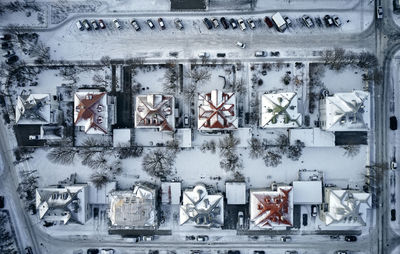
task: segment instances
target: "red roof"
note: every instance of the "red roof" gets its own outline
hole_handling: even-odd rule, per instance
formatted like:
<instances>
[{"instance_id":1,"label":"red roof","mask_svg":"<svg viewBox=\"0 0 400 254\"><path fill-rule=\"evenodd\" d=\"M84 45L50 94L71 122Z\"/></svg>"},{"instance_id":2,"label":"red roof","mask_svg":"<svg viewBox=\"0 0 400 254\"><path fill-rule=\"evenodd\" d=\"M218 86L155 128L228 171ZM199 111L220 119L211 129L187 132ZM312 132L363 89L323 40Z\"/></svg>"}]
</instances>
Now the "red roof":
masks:
<instances>
[{"instance_id":1,"label":"red roof","mask_svg":"<svg viewBox=\"0 0 400 254\"><path fill-rule=\"evenodd\" d=\"M106 134L107 134L107 130L106 130L99 124L96 122L97 111L96 107L100 104L101 99L107 94L104 92L100 93L89 93L84 96L80 96L76 93L75 95L77 99L78 97L79 103L78 105L74 105L75 109L74 110L78 112L78 114L74 122L76 125L79 121L84 120L89 120L90 122L90 126L91 127L87 128L86 133L89 129L93 128L97 128L99 129Z\"/></svg>"}]
</instances>

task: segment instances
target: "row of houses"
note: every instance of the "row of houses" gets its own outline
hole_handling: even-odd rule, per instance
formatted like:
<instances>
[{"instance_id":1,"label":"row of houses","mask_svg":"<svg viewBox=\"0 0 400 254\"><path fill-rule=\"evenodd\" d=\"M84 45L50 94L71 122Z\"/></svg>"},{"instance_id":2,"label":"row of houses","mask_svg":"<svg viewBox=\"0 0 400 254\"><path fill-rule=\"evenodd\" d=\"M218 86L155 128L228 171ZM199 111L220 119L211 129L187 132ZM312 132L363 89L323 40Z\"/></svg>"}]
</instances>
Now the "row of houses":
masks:
<instances>
[{"instance_id":1,"label":"row of houses","mask_svg":"<svg viewBox=\"0 0 400 254\"><path fill-rule=\"evenodd\" d=\"M324 96L320 101L319 116L320 128L325 131L367 131L370 127L370 96L368 92L361 91L350 92ZM116 98L98 90L79 90L74 93L74 124L76 128L87 134L108 134L111 130L111 125L115 123L115 112ZM213 90L208 93L198 94L197 107L197 130L206 131L234 130L239 128L236 97L235 93ZM261 107L259 126L263 128L300 128L303 124L303 117L297 94L293 92L283 93L264 93L260 95ZM153 94L137 95L135 99L134 128L152 128L164 132L175 132L175 98L171 95ZM55 123L56 119L54 106L50 94L32 94L18 96L15 119L17 125L47 125Z\"/></svg>"},{"instance_id":2,"label":"row of houses","mask_svg":"<svg viewBox=\"0 0 400 254\"><path fill-rule=\"evenodd\" d=\"M224 193L208 190L205 185L200 184L182 191L180 182L168 182L162 183L160 192L156 188L143 185L136 185L130 190L117 190L115 182L111 183L100 189L95 188L89 184L64 184L36 189L36 202L39 218L47 222L58 222L65 224L71 221L83 224L90 219L93 207L102 206L107 209L111 229L156 230L158 226L159 201L164 205L170 205L179 209L179 226L186 227L219 228L224 227L225 210L237 205L248 206L249 230L286 230L294 227L294 206L319 205L319 218L328 229L349 228L366 226L368 219L368 212L371 207L371 194L355 190L343 189L332 187L323 187L321 180L306 181L295 181L290 184L273 184L270 188L252 189L247 190L245 182L226 182ZM161 199L157 196L161 193Z\"/></svg>"}]
</instances>

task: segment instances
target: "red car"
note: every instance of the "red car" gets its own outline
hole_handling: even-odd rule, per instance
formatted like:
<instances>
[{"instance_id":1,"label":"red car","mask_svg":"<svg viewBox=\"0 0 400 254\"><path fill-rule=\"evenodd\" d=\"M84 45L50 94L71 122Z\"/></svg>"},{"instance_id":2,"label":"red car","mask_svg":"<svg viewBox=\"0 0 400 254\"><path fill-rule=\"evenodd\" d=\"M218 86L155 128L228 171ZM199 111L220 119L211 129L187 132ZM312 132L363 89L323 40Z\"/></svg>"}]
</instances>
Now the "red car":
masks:
<instances>
[{"instance_id":1,"label":"red car","mask_svg":"<svg viewBox=\"0 0 400 254\"><path fill-rule=\"evenodd\" d=\"M264 19L264 21L270 29L271 28L273 27L273 24L271 20L267 15Z\"/></svg>"}]
</instances>

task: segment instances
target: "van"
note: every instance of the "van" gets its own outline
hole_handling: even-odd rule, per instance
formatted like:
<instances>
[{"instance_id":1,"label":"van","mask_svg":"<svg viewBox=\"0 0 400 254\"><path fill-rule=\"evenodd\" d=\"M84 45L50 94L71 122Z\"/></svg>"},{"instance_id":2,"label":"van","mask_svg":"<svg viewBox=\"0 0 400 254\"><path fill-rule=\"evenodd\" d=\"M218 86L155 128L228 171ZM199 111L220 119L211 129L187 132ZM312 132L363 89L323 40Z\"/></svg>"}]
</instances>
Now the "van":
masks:
<instances>
[{"instance_id":1,"label":"van","mask_svg":"<svg viewBox=\"0 0 400 254\"><path fill-rule=\"evenodd\" d=\"M265 51L256 51L255 53L255 57L263 57L267 56L267 52Z\"/></svg>"},{"instance_id":2,"label":"van","mask_svg":"<svg viewBox=\"0 0 400 254\"><path fill-rule=\"evenodd\" d=\"M84 28L81 21L79 19L76 23L77 28L81 31L85 30L84 29Z\"/></svg>"}]
</instances>

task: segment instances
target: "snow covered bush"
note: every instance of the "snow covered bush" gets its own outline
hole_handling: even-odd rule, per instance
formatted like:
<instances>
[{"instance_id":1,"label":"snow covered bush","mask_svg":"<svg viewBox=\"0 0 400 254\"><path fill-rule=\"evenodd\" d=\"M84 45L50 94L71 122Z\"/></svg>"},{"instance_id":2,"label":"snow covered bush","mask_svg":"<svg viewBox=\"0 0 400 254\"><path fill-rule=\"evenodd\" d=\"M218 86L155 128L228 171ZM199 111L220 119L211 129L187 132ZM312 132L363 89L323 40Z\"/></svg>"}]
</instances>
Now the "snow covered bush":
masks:
<instances>
[{"instance_id":1,"label":"snow covered bush","mask_svg":"<svg viewBox=\"0 0 400 254\"><path fill-rule=\"evenodd\" d=\"M143 158L142 164L143 170L149 174L149 175L157 177L165 177L170 174L171 174L171 170L174 163L175 158L172 154L167 152L167 151L160 149L155 150L155 151L147 153Z\"/></svg>"},{"instance_id":2,"label":"snow covered bush","mask_svg":"<svg viewBox=\"0 0 400 254\"><path fill-rule=\"evenodd\" d=\"M56 147L58 148L53 148L47 155L47 157L51 162L59 164L68 165L73 163L75 156L78 152L79 151L71 147Z\"/></svg>"},{"instance_id":3,"label":"snow covered bush","mask_svg":"<svg viewBox=\"0 0 400 254\"><path fill-rule=\"evenodd\" d=\"M267 167L275 167L282 163L282 155L280 154L276 151L269 150L268 152L267 150L263 158L264 162Z\"/></svg>"}]
</instances>

